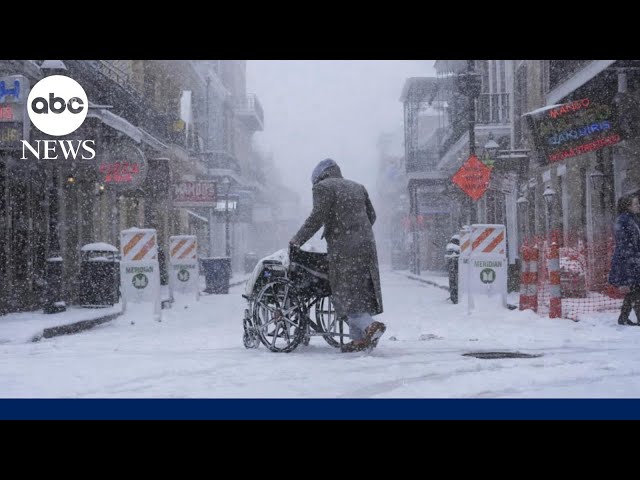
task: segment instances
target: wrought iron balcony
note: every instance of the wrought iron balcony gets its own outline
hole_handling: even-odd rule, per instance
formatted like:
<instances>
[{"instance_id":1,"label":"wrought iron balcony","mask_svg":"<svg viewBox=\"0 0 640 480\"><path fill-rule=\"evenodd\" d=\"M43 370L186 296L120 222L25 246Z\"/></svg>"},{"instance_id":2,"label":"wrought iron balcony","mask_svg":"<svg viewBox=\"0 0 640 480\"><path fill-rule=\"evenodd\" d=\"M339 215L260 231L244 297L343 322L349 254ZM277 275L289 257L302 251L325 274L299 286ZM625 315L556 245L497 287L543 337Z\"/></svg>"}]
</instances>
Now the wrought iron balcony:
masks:
<instances>
[{"instance_id":1,"label":"wrought iron balcony","mask_svg":"<svg viewBox=\"0 0 640 480\"><path fill-rule=\"evenodd\" d=\"M406 164L406 170L408 173L413 172L420 172L433 171L438 163L439 159L438 152L436 147L420 149L408 152Z\"/></svg>"},{"instance_id":2,"label":"wrought iron balcony","mask_svg":"<svg viewBox=\"0 0 640 480\"><path fill-rule=\"evenodd\" d=\"M206 151L201 153L203 161L208 169L214 169L229 170L238 173L241 171L238 160L229 152L222 150L215 150L211 151Z\"/></svg>"},{"instance_id":3,"label":"wrought iron balcony","mask_svg":"<svg viewBox=\"0 0 640 480\"><path fill-rule=\"evenodd\" d=\"M122 116L131 123L143 129L161 141L173 143L186 147L186 140L182 123L178 115L170 112L161 112L138 90L130 76L113 61L97 60L67 61L76 70L78 75L89 76L95 89L98 94L96 99L102 103L110 104L114 106L113 112Z\"/></svg>"},{"instance_id":4,"label":"wrought iron balcony","mask_svg":"<svg viewBox=\"0 0 640 480\"><path fill-rule=\"evenodd\" d=\"M252 94L243 97L238 97L234 99L235 114L253 131L262 131L264 126L264 116L262 107L256 95Z\"/></svg>"},{"instance_id":5,"label":"wrought iron balcony","mask_svg":"<svg viewBox=\"0 0 640 480\"><path fill-rule=\"evenodd\" d=\"M134 85L129 75L120 68L114 61L106 60L90 60L86 62L103 75L119 85L129 93L141 99L143 96L139 90Z\"/></svg>"}]
</instances>

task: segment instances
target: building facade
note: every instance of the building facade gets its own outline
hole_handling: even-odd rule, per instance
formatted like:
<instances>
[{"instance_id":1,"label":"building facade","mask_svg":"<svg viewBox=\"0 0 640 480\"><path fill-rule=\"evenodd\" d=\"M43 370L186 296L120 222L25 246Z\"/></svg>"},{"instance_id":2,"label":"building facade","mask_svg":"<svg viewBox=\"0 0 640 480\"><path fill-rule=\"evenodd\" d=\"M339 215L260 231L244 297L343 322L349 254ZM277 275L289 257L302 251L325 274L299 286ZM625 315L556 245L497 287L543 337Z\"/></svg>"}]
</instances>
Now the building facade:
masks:
<instances>
[{"instance_id":1,"label":"building facade","mask_svg":"<svg viewBox=\"0 0 640 480\"><path fill-rule=\"evenodd\" d=\"M0 81L4 80L0 104L0 313L38 308L43 304L48 272L53 264L61 266L63 291L60 300L72 305L77 299L82 245L100 242L119 247L119 231L132 227L157 229L162 282L167 283L167 249L170 235L195 233L199 238L200 257L230 254L234 268L241 271L253 231L253 209L269 199L264 197L264 177L252 151L252 134L263 128L263 113L258 98L246 93L246 61L71 60L57 61L0 61ZM64 139L95 139L96 155L92 160L22 160L21 139L52 140L30 124L24 110L29 87L45 77L54 74L68 75L82 85L90 102L87 118L79 129ZM187 207L173 204L174 193L185 181L214 185L218 201ZM22 88L18 95L11 95L11 86L17 77Z\"/></svg>"},{"instance_id":2,"label":"building facade","mask_svg":"<svg viewBox=\"0 0 640 480\"><path fill-rule=\"evenodd\" d=\"M588 290L601 292L607 286L606 277L613 245L612 230L617 199L640 189L640 170L634 167L640 122L638 60L440 60L435 63L437 78L407 79L401 100L405 103L405 148L407 157L408 193L412 198L411 215L418 220L422 209L437 207L436 197L426 197L424 206L417 198L429 188L438 192L450 207L448 218L452 233L465 223L497 223L506 225L511 291L518 288L520 246L524 243L546 245L552 236L560 242L562 255L584 261ZM451 182L452 176L473 153L492 170L489 188L475 203ZM418 148L419 113L427 104L439 112L438 131L428 143L436 153L424 153L425 147ZM413 257L425 262L417 249L429 247L423 238L414 249ZM414 260L413 270L419 272L420 264Z\"/></svg>"}]
</instances>

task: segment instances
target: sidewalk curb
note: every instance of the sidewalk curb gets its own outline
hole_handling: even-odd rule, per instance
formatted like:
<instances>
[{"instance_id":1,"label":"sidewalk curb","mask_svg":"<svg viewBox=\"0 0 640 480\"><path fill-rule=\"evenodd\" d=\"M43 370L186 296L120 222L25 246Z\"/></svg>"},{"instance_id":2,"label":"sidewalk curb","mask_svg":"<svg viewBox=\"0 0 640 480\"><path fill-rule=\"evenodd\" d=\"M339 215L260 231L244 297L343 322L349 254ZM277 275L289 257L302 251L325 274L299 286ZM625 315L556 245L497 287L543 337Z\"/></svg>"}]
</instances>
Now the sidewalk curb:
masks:
<instances>
[{"instance_id":1,"label":"sidewalk curb","mask_svg":"<svg viewBox=\"0 0 640 480\"><path fill-rule=\"evenodd\" d=\"M229 288L231 288L237 286L243 285L248 281L250 277L247 277L247 278L229 283ZM224 293L219 293L207 292L206 289L200 291L200 294L206 296L211 295L224 294L228 294L228 291Z\"/></svg>"},{"instance_id":2,"label":"sidewalk curb","mask_svg":"<svg viewBox=\"0 0 640 480\"><path fill-rule=\"evenodd\" d=\"M416 276L404 274L407 278L421 282L440 288L449 292L449 288L438 284L435 282L426 279L418 278ZM514 310L518 309L518 306L516 305L511 304L507 304L507 308L510 310Z\"/></svg>"},{"instance_id":3,"label":"sidewalk curb","mask_svg":"<svg viewBox=\"0 0 640 480\"><path fill-rule=\"evenodd\" d=\"M49 338L57 336L73 334L90 329L96 326L113 320L123 314L123 312L119 312L117 313L111 314L90 320L86 320L44 329L41 334L34 336L32 340L34 343L44 338Z\"/></svg>"},{"instance_id":4,"label":"sidewalk curb","mask_svg":"<svg viewBox=\"0 0 640 480\"><path fill-rule=\"evenodd\" d=\"M244 284L248 281L250 277L248 277L242 280L238 281L237 281L233 283L230 283L229 286L232 287Z\"/></svg>"},{"instance_id":5,"label":"sidewalk curb","mask_svg":"<svg viewBox=\"0 0 640 480\"><path fill-rule=\"evenodd\" d=\"M417 276L406 274L401 274L412 280L413 280L428 284L444 290L449 291L449 288L445 286L439 284L433 281L421 278L418 278Z\"/></svg>"}]
</instances>

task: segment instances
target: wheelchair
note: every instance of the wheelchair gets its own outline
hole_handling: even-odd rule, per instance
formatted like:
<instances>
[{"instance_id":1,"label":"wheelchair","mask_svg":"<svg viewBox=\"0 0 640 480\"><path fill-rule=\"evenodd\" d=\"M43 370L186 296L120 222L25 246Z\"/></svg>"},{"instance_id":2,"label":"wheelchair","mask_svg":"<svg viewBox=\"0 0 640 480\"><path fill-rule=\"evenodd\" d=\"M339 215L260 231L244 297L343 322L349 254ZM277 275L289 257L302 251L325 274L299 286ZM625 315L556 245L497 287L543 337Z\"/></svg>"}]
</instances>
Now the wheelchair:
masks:
<instances>
[{"instance_id":1,"label":"wheelchair","mask_svg":"<svg viewBox=\"0 0 640 480\"><path fill-rule=\"evenodd\" d=\"M308 345L312 336L321 336L331 347L340 348L350 338L347 320L338 318L331 300L331 290L328 277L328 258L326 253L310 252L291 246L288 251L283 249L257 263L251 279L247 282L243 296L248 302L243 321L243 343L246 348L258 348L261 344L273 352L293 352L300 344Z\"/></svg>"}]
</instances>

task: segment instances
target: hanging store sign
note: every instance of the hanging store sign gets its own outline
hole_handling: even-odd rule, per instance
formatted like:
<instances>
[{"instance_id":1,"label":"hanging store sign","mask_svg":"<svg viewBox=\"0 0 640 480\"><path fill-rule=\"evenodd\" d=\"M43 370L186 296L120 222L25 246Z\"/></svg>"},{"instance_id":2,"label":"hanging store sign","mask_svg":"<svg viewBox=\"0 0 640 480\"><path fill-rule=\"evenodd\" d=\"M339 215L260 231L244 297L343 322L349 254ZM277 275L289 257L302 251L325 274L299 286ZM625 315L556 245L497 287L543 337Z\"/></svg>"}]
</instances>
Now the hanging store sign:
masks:
<instances>
[{"instance_id":1,"label":"hanging store sign","mask_svg":"<svg viewBox=\"0 0 640 480\"><path fill-rule=\"evenodd\" d=\"M216 187L216 183L212 181L183 181L178 183L174 186L173 205L180 208L187 207L216 207L217 203Z\"/></svg>"},{"instance_id":2,"label":"hanging store sign","mask_svg":"<svg viewBox=\"0 0 640 480\"><path fill-rule=\"evenodd\" d=\"M0 122L0 148L4 149L13 148L20 148L20 141L23 137L23 125L18 122Z\"/></svg>"},{"instance_id":3,"label":"hanging store sign","mask_svg":"<svg viewBox=\"0 0 640 480\"><path fill-rule=\"evenodd\" d=\"M587 97L567 104L555 105L537 110L526 114L533 137L534 144L538 152L542 164L547 164L559 161L603 148L620 142L622 138L618 123L617 113L611 105L596 103Z\"/></svg>"},{"instance_id":4,"label":"hanging store sign","mask_svg":"<svg viewBox=\"0 0 640 480\"><path fill-rule=\"evenodd\" d=\"M142 151L133 145L125 144L121 144L110 149L96 164L99 181L106 186L111 186L123 190L139 188L146 178L148 168L146 159Z\"/></svg>"},{"instance_id":5,"label":"hanging store sign","mask_svg":"<svg viewBox=\"0 0 640 480\"><path fill-rule=\"evenodd\" d=\"M26 113L26 100L29 94L30 88L29 80L25 77L21 75L11 75L13 76L0 77L0 150L13 149L22 149L21 140L29 140L30 119Z\"/></svg>"}]
</instances>

